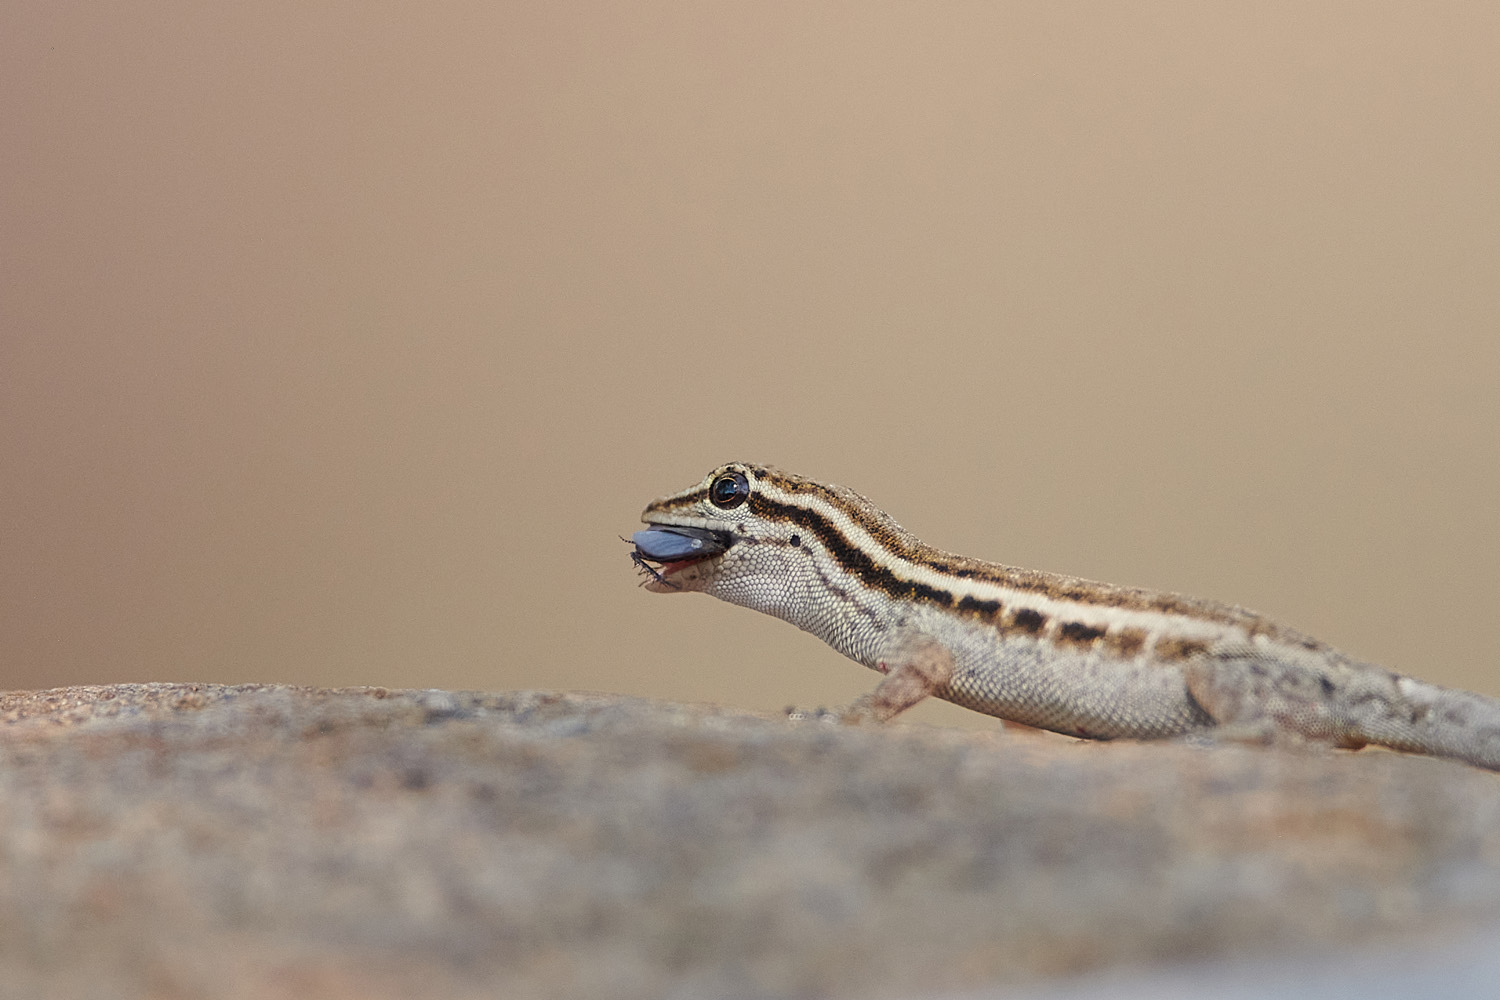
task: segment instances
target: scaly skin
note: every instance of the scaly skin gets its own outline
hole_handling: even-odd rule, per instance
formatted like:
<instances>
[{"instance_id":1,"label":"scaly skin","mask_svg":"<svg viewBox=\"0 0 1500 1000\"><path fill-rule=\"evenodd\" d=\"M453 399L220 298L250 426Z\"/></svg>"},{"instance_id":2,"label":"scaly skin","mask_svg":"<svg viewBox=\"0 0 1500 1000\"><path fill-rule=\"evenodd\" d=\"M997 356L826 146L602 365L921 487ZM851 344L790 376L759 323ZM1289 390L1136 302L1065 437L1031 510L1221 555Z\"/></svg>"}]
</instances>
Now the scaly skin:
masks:
<instances>
[{"instance_id":1,"label":"scaly skin","mask_svg":"<svg viewBox=\"0 0 1500 1000\"><path fill-rule=\"evenodd\" d=\"M646 588L657 593L701 592L778 617L816 635L843 654L886 675L876 689L835 714L842 722L885 721L930 695L1000 718L1079 737L1155 739L1197 734L1237 740L1303 739L1353 749L1372 744L1500 769L1500 701L1415 680L1366 663L1244 608L1171 594L1105 584L952 555L922 543L861 495L754 463L731 463L717 468L695 487L654 501L644 510L634 558L650 575Z\"/></svg>"}]
</instances>

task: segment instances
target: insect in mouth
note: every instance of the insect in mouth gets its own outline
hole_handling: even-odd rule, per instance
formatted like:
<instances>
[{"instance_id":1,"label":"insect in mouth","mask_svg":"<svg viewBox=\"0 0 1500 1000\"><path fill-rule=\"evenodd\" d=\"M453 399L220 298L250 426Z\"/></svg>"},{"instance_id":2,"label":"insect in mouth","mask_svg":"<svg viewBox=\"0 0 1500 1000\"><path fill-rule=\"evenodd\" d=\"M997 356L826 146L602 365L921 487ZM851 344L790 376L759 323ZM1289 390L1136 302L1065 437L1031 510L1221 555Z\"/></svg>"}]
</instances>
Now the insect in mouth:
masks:
<instances>
[{"instance_id":1,"label":"insect in mouth","mask_svg":"<svg viewBox=\"0 0 1500 1000\"><path fill-rule=\"evenodd\" d=\"M631 557L635 565L659 583L680 590L680 585L671 581L651 563L660 564L669 574L674 569L702 561L721 554L734 543L733 537L727 532L703 528L652 523L647 529L635 533L629 541L636 547Z\"/></svg>"},{"instance_id":2,"label":"insect in mouth","mask_svg":"<svg viewBox=\"0 0 1500 1000\"><path fill-rule=\"evenodd\" d=\"M668 580L653 566L648 562L646 557L637 549L631 552L631 560L643 576L649 576L656 582L676 589L680 589L679 585ZM621 536L621 540L633 545L636 544L631 540ZM642 587L646 581L642 581Z\"/></svg>"}]
</instances>

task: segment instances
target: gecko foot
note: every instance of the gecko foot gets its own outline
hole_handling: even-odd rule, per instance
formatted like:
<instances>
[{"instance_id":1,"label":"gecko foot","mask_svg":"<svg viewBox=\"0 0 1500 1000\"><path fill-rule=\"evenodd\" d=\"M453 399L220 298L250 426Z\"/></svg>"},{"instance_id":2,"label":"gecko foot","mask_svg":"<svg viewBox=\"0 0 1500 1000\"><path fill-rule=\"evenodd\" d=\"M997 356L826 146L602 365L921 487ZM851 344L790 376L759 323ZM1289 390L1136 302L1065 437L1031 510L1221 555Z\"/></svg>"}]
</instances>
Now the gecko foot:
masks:
<instances>
[{"instance_id":1,"label":"gecko foot","mask_svg":"<svg viewBox=\"0 0 1500 1000\"><path fill-rule=\"evenodd\" d=\"M788 706L785 710L785 716L789 722L816 722L833 725L843 722L842 712L822 707L815 709L800 709L794 706Z\"/></svg>"}]
</instances>

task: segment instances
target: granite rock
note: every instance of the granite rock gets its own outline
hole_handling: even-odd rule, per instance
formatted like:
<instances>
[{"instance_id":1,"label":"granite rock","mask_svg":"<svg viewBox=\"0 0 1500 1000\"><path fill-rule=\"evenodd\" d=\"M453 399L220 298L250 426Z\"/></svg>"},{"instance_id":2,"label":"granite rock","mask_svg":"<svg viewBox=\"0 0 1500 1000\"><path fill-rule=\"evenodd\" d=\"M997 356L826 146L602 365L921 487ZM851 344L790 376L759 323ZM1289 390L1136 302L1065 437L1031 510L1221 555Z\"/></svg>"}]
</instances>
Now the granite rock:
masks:
<instances>
[{"instance_id":1,"label":"granite rock","mask_svg":"<svg viewBox=\"0 0 1500 1000\"><path fill-rule=\"evenodd\" d=\"M1393 754L1186 744L1089 743L1016 732L965 732L899 725L866 730L606 695L145 684L0 694L0 993L8 996L145 997L801 997L908 996L1043 983L1060 976L1192 962L1333 954L1352 946L1442 940L1500 916L1500 776L1449 762Z\"/></svg>"}]
</instances>

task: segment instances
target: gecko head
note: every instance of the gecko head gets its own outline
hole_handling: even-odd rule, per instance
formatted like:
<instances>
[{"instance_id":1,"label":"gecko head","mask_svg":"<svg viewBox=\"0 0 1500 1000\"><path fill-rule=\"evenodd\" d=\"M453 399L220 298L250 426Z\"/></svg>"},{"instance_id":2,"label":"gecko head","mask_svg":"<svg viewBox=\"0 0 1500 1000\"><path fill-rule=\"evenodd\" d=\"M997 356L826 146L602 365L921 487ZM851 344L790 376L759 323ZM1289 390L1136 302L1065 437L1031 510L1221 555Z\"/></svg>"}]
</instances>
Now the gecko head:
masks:
<instances>
[{"instance_id":1,"label":"gecko head","mask_svg":"<svg viewBox=\"0 0 1500 1000\"><path fill-rule=\"evenodd\" d=\"M730 462L713 470L698 485L650 503L640 515L647 528L634 534L632 559L650 578L643 584L647 590L660 593L700 591L715 592L717 582L730 573L742 560L753 558L751 551L759 544L780 542L796 544L778 536L794 534L788 527L757 515L754 499L759 483L776 472L763 465Z\"/></svg>"}]
</instances>

